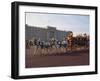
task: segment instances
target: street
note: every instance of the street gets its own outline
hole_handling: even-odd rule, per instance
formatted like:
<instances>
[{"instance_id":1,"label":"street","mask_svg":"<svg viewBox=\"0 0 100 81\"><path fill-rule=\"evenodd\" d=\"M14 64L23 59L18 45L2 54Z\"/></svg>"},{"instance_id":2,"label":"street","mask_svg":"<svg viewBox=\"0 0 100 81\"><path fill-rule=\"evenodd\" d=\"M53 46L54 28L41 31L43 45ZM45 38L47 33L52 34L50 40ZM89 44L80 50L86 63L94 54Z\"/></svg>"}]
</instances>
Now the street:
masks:
<instances>
[{"instance_id":1,"label":"street","mask_svg":"<svg viewBox=\"0 0 100 81\"><path fill-rule=\"evenodd\" d=\"M64 66L76 66L85 65L89 65L89 50L85 49L87 50L76 51L63 53L64 54L57 54L49 55L37 56L33 56L30 54L31 55L26 54L26 59L25 57L26 65L25 67L28 68L43 67L49 67Z\"/></svg>"}]
</instances>

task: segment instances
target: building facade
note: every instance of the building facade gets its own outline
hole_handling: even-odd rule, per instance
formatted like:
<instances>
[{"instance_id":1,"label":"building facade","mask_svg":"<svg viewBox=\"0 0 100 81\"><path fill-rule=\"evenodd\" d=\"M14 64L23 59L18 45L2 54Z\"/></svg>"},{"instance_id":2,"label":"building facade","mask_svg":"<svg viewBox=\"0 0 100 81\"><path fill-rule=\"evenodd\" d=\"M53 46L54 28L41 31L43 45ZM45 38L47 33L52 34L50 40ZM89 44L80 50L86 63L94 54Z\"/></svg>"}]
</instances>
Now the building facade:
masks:
<instances>
[{"instance_id":1,"label":"building facade","mask_svg":"<svg viewBox=\"0 0 100 81\"><path fill-rule=\"evenodd\" d=\"M39 39L42 41L48 41L53 38L57 39L58 41L62 41L66 35L68 35L73 32L69 31L67 31L57 30L56 27L47 26L47 28L41 28L33 26L25 25L25 38L26 40Z\"/></svg>"}]
</instances>

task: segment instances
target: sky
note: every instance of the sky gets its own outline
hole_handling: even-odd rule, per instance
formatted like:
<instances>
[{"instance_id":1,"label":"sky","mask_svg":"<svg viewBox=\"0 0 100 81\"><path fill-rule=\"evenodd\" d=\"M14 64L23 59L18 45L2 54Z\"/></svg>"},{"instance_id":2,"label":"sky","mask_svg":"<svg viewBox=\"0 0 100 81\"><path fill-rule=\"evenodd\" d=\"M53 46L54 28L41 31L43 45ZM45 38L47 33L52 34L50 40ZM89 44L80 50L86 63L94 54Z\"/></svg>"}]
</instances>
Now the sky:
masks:
<instances>
[{"instance_id":1,"label":"sky","mask_svg":"<svg viewBox=\"0 0 100 81\"><path fill-rule=\"evenodd\" d=\"M72 14L57 14L43 13L36 13L32 12L34 13L27 12L25 13L26 19L26 24L30 26L34 26L43 28L47 28L47 26L50 26L57 27L55 28L59 30L72 31L74 34L75 35L82 33L86 33L89 34L89 15L80 15L76 14L78 15Z\"/></svg>"}]
</instances>

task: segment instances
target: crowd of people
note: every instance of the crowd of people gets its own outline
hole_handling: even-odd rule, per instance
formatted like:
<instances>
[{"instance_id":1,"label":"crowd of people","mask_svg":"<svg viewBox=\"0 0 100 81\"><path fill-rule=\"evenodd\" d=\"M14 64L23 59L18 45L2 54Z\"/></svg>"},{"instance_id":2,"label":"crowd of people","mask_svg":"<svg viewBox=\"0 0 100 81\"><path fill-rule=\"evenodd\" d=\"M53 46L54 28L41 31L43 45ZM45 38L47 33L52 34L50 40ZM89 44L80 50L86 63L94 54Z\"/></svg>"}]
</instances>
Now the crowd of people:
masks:
<instances>
[{"instance_id":1,"label":"crowd of people","mask_svg":"<svg viewBox=\"0 0 100 81\"><path fill-rule=\"evenodd\" d=\"M84 47L85 48L89 47L89 38L85 33L84 36L80 35L73 37L73 34L68 35L70 36L65 36L64 40L60 41L54 38L53 38L48 41L41 41L41 39L26 40L26 52L27 52L33 55L40 55L55 54L60 54L68 52L66 51L71 51L76 49L79 48Z\"/></svg>"}]
</instances>

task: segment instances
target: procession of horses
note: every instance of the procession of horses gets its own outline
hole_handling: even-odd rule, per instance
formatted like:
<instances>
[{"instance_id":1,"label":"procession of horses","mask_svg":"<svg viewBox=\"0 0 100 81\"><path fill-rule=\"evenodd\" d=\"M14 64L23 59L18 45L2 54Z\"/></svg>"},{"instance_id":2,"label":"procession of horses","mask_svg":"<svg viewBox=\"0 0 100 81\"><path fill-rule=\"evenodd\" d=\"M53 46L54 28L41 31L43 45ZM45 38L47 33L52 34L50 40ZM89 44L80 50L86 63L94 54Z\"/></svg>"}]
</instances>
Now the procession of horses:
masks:
<instances>
[{"instance_id":1,"label":"procession of horses","mask_svg":"<svg viewBox=\"0 0 100 81\"><path fill-rule=\"evenodd\" d=\"M48 41L42 41L42 40L38 38L38 39L35 38L31 40L27 40L25 41L26 49L26 53L27 53L34 56L41 55L39 56L46 55L50 55L57 54L55 55L60 54L64 54L68 52L76 51L84 49L89 49L89 36L86 34L81 35L73 36L73 33L69 34L71 35L66 35L62 41L60 41L54 38L52 38Z\"/></svg>"}]
</instances>

